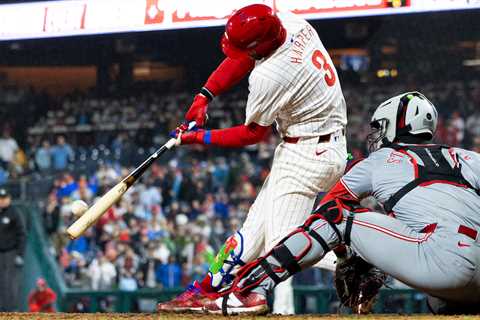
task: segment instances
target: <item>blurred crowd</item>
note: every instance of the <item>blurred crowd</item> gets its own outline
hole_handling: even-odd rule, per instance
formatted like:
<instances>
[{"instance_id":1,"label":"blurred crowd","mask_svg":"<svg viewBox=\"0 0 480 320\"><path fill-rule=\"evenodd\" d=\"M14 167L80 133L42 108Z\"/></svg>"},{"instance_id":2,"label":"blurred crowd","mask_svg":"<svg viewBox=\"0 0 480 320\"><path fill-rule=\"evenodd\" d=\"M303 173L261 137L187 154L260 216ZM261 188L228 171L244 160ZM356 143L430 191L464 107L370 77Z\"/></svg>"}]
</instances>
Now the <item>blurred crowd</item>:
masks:
<instances>
[{"instance_id":1,"label":"blurred crowd","mask_svg":"<svg viewBox=\"0 0 480 320\"><path fill-rule=\"evenodd\" d=\"M103 164L91 175L80 175L77 179L69 172L56 179L45 206L44 217L45 228L51 239L54 251L63 270L68 284L73 287L100 289L120 288L124 290L134 290L140 287L164 287L169 288L183 286L205 274L211 259L228 234L238 229L246 214L266 173L264 167L255 163L252 155L247 152L239 155L202 160L187 154L154 164L139 183L135 184L116 205L111 208L87 233L74 241L68 241L64 235L65 229L75 218L71 212L71 202L80 198L89 204L95 201L95 197L102 194L116 183L132 169L118 165Z\"/></svg>"},{"instance_id":2,"label":"blurred crowd","mask_svg":"<svg viewBox=\"0 0 480 320\"><path fill-rule=\"evenodd\" d=\"M41 200L45 229L51 240L52 248L69 286L82 288L135 290L141 287L157 287L170 288L182 286L204 275L213 256L228 235L239 228L263 181L267 175L274 148L280 141L274 131L260 144L240 150L207 149L199 146L183 147L157 161L141 180L83 236L73 242L64 237L65 228L75 219L70 209L72 201L80 199L90 204L127 174L157 146L163 144L167 132L180 122L192 95L182 91L161 96L156 90L145 90L128 96L109 96L100 98L92 94L73 94L55 102L25 128L23 137L15 137L11 127L5 127L0 142L0 185L21 175L33 175L41 178L52 177L41 189L49 194ZM369 84L343 85L349 113L349 123L347 128L349 151L357 158L366 153L365 137L368 132L371 112L380 102L399 93L416 89L425 94L438 108L440 115L437 141L480 151L480 83L476 81L431 83L418 86L412 81L404 83L392 83L380 86ZM223 97L218 97L209 109L209 126L213 128L224 127L242 123L247 94L246 90L239 89ZM331 286L330 274L315 270L299 276L296 280L325 286Z\"/></svg>"}]
</instances>

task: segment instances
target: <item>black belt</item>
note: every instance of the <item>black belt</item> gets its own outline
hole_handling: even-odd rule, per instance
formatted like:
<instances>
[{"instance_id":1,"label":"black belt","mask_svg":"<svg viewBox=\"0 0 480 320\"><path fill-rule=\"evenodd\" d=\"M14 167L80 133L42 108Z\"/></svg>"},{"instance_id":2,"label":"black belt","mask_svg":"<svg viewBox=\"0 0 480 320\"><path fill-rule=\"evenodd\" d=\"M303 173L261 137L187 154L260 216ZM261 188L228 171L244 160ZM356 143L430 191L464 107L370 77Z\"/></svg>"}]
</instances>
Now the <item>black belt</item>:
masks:
<instances>
[{"instance_id":1,"label":"black belt","mask_svg":"<svg viewBox=\"0 0 480 320\"><path fill-rule=\"evenodd\" d=\"M336 132L332 133L331 133L319 136L318 139L318 143L325 143L330 142L332 135ZM288 137L286 136L282 138L284 142L289 143L296 144L302 138L300 137ZM344 128L343 130L342 128L342 136L344 136L345 132Z\"/></svg>"}]
</instances>

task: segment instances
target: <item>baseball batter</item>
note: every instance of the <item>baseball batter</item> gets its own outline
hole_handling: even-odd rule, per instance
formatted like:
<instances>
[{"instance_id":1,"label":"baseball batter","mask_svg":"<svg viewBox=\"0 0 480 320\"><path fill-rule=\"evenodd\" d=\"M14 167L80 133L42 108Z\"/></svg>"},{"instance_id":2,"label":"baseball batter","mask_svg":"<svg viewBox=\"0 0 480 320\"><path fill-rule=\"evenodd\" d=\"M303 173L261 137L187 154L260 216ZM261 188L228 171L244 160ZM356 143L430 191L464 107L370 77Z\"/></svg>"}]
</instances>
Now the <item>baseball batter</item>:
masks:
<instances>
[{"instance_id":1,"label":"baseball batter","mask_svg":"<svg viewBox=\"0 0 480 320\"><path fill-rule=\"evenodd\" d=\"M261 312L266 310L265 293L278 283L319 260L326 252L343 243L348 245L365 260L399 280L429 295L428 304L434 313L480 313L480 272L478 268L480 260L480 250L478 232L480 228L480 155L470 151L429 143L435 132L437 121L437 110L421 93L411 92L394 97L381 104L373 115L371 124L374 131L369 138L373 151L368 158L355 165L335 186L322 201L320 206L306 221L302 226L285 238L267 255L241 268L228 295L207 305L208 310L219 313L223 309L225 313L240 312ZM380 214L359 208L359 200L369 195L374 196L391 215Z\"/></svg>"},{"instance_id":2,"label":"baseball batter","mask_svg":"<svg viewBox=\"0 0 480 320\"><path fill-rule=\"evenodd\" d=\"M202 126L205 122L206 105L214 96L230 87L251 70L245 123L235 127L218 130L201 130L179 134L179 143L213 145L224 147L240 147L260 142L274 122L283 140L276 148L270 173L250 210L242 228L226 242L235 244L230 256L218 273L210 272L202 282L193 284L185 293L170 302L158 305L159 311L199 310L202 306L201 298L205 293L214 292L230 281L236 266L252 261L268 250L291 230L303 222L312 209L318 192L325 191L337 182L344 170L347 156L345 136L346 106L337 73L332 62L317 33L309 23L292 13L274 13L270 7L257 4L241 8L228 20L222 42L223 51L228 57L210 77L200 94L196 96L193 104L186 116L186 121L195 121Z\"/></svg>"}]
</instances>

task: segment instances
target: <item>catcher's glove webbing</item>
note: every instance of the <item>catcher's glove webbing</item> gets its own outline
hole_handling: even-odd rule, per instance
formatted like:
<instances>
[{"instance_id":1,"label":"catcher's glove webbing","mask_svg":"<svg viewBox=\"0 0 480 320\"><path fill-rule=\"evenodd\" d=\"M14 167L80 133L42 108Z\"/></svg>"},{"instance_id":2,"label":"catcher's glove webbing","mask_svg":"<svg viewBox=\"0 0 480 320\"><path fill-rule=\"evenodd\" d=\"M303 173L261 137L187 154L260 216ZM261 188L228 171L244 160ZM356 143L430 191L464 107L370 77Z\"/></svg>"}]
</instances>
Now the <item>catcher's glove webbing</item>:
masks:
<instances>
[{"instance_id":1,"label":"catcher's glove webbing","mask_svg":"<svg viewBox=\"0 0 480 320\"><path fill-rule=\"evenodd\" d=\"M386 279L386 274L372 265L368 263L358 256L354 255L346 260L337 264L335 274L334 284L339 298L342 305L349 307L354 313L363 314L368 314L372 308L376 297L380 289L383 285Z\"/></svg>"}]
</instances>

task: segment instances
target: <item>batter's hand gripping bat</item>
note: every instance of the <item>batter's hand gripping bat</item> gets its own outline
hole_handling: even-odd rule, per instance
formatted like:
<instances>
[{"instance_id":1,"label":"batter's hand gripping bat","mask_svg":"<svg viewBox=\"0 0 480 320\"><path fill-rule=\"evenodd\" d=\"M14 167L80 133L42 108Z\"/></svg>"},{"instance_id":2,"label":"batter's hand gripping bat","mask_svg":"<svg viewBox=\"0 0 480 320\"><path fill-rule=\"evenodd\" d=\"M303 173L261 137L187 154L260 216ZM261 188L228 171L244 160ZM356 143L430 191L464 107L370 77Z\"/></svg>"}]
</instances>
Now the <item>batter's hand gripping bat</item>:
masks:
<instances>
[{"instance_id":1,"label":"batter's hand gripping bat","mask_svg":"<svg viewBox=\"0 0 480 320\"><path fill-rule=\"evenodd\" d=\"M115 203L120 199L123 195L153 163L157 159L164 153L176 146L177 138L172 138L157 150L139 166L121 181L106 193L79 218L68 228L66 232L71 239L76 239L81 235L91 226ZM188 130L192 129L197 124L193 121L188 124Z\"/></svg>"}]
</instances>

